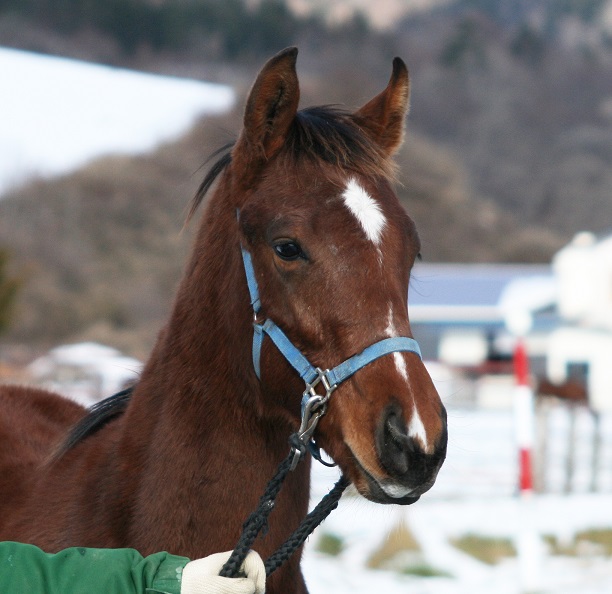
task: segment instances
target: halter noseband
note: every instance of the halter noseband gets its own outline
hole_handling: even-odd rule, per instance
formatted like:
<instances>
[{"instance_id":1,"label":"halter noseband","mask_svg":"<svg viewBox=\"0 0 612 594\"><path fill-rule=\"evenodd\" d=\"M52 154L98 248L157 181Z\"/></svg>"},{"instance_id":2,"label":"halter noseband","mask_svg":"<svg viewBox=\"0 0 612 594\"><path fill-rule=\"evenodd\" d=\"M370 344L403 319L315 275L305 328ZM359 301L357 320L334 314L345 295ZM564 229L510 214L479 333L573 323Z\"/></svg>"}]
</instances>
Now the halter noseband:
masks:
<instances>
[{"instance_id":1,"label":"halter noseband","mask_svg":"<svg viewBox=\"0 0 612 594\"><path fill-rule=\"evenodd\" d=\"M303 445L308 447L315 458L322 462L319 453L319 449L314 442L312 437L319 419L325 414L328 401L332 393L340 384L366 365L383 356L395 352L412 352L422 358L418 343L410 337L392 337L383 339L367 347L361 352L350 357L330 370L324 370L313 366L277 325L270 318L260 323L257 318L261 305L258 286L250 253L241 246L242 257L252 306L254 313L254 329L252 355L254 369L258 379L261 379L260 360L263 341L267 335L305 383L301 404L301 423L298 436ZM291 468L295 467L303 454L304 448L299 449L293 446L294 456ZM320 395L316 390L320 383L326 394Z\"/></svg>"}]
</instances>

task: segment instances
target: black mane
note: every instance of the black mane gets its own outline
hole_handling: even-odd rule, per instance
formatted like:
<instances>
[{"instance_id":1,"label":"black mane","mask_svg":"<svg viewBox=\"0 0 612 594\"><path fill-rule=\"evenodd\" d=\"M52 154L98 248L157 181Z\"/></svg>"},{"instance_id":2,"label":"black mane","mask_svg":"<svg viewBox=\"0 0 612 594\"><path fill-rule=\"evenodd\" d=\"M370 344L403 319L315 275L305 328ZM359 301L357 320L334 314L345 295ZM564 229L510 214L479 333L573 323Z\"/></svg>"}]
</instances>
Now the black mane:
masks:
<instances>
[{"instance_id":1,"label":"black mane","mask_svg":"<svg viewBox=\"0 0 612 594\"><path fill-rule=\"evenodd\" d=\"M124 413L129 403L134 388L130 387L93 405L89 410L88 414L75 425L71 429L67 436L54 454L55 459L60 457L87 437L93 435L112 420Z\"/></svg>"}]
</instances>

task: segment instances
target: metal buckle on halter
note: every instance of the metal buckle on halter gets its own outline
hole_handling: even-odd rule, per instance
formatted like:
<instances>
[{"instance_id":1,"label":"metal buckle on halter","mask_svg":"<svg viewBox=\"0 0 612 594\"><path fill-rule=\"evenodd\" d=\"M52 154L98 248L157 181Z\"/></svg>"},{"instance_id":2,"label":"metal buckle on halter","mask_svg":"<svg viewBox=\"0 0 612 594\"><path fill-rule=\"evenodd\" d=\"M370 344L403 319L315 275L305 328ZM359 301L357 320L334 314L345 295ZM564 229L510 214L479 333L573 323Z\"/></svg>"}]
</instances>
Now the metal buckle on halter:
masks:
<instances>
[{"instance_id":1,"label":"metal buckle on halter","mask_svg":"<svg viewBox=\"0 0 612 594\"><path fill-rule=\"evenodd\" d=\"M306 387L303 395L303 399L308 393L312 397L318 396L322 398L321 404L325 407L333 391L337 388L336 384L331 384L327 375L329 370L324 371L319 368L315 369L317 375L311 383L306 382ZM315 389L320 383L325 391L325 395L322 396L317 393Z\"/></svg>"},{"instance_id":2,"label":"metal buckle on halter","mask_svg":"<svg viewBox=\"0 0 612 594\"><path fill-rule=\"evenodd\" d=\"M298 437L301 443L306 447L312 436L315 430L319 420L325 413L330 396L337 386L330 384L326 371L316 368L317 376L311 383L306 382L306 387L303 393L302 404L302 416L301 423L298 433ZM294 447L294 455L290 469L293 470L297 465L305 450L301 451ZM320 383L325 390L325 395L318 394L315 389Z\"/></svg>"}]
</instances>

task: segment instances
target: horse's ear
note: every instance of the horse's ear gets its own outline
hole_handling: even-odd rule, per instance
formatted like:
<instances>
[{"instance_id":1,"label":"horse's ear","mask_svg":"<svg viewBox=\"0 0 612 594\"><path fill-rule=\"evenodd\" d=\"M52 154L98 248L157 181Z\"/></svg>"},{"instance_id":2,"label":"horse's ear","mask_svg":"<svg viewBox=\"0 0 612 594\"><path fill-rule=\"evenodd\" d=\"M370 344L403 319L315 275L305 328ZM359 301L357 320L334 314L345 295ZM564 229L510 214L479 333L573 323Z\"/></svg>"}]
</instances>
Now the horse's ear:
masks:
<instances>
[{"instance_id":1,"label":"horse's ear","mask_svg":"<svg viewBox=\"0 0 612 594\"><path fill-rule=\"evenodd\" d=\"M233 162L245 158L247 165L251 168L259 162L264 162L274 156L284 143L289 128L295 117L299 101L299 85L296 70L297 48L293 47L282 51L268 61L258 75L249 93L244 114L244 126L233 155Z\"/></svg>"},{"instance_id":2,"label":"horse's ear","mask_svg":"<svg viewBox=\"0 0 612 594\"><path fill-rule=\"evenodd\" d=\"M393 62L393 68L391 78L385 90L370 101L354 114L356 121L381 147L389 155L393 155L401 146L404 138L405 120L409 107L410 84L408 70L405 64L400 58L396 57Z\"/></svg>"}]
</instances>

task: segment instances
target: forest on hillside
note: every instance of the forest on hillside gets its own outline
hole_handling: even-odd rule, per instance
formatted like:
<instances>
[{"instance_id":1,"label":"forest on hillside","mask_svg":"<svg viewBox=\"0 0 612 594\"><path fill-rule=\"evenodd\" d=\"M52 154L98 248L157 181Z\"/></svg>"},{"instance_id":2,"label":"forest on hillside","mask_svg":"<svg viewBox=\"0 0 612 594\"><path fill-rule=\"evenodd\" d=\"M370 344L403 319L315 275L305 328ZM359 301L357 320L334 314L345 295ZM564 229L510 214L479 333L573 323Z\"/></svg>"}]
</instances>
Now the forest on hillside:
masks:
<instances>
[{"instance_id":1,"label":"forest on hillside","mask_svg":"<svg viewBox=\"0 0 612 594\"><path fill-rule=\"evenodd\" d=\"M612 217L612 40L603 20L605 0L459 0L430 11L410 14L392 30L375 31L359 13L342 25L329 26L321 16L297 17L279 0L245 4L242 0L113 0L101 3L88 0L0 0L0 44L157 72L185 75L232 84L243 97L262 61L284 46L298 44L302 105L333 103L359 106L386 84L393 56L402 55L411 70L412 98L406 146L399 155L401 200L418 225L426 261L545 262L578 231L609 232ZM71 175L50 181L38 180L0 200L0 248L10 252L13 271L20 279L20 292L8 340L35 342L96 338L141 355L168 308L190 241L190 230L180 233L185 207L198 182L193 176L209 154L240 128L240 108L224 117L201 122L188 136L149 155L103 159Z\"/></svg>"}]
</instances>

